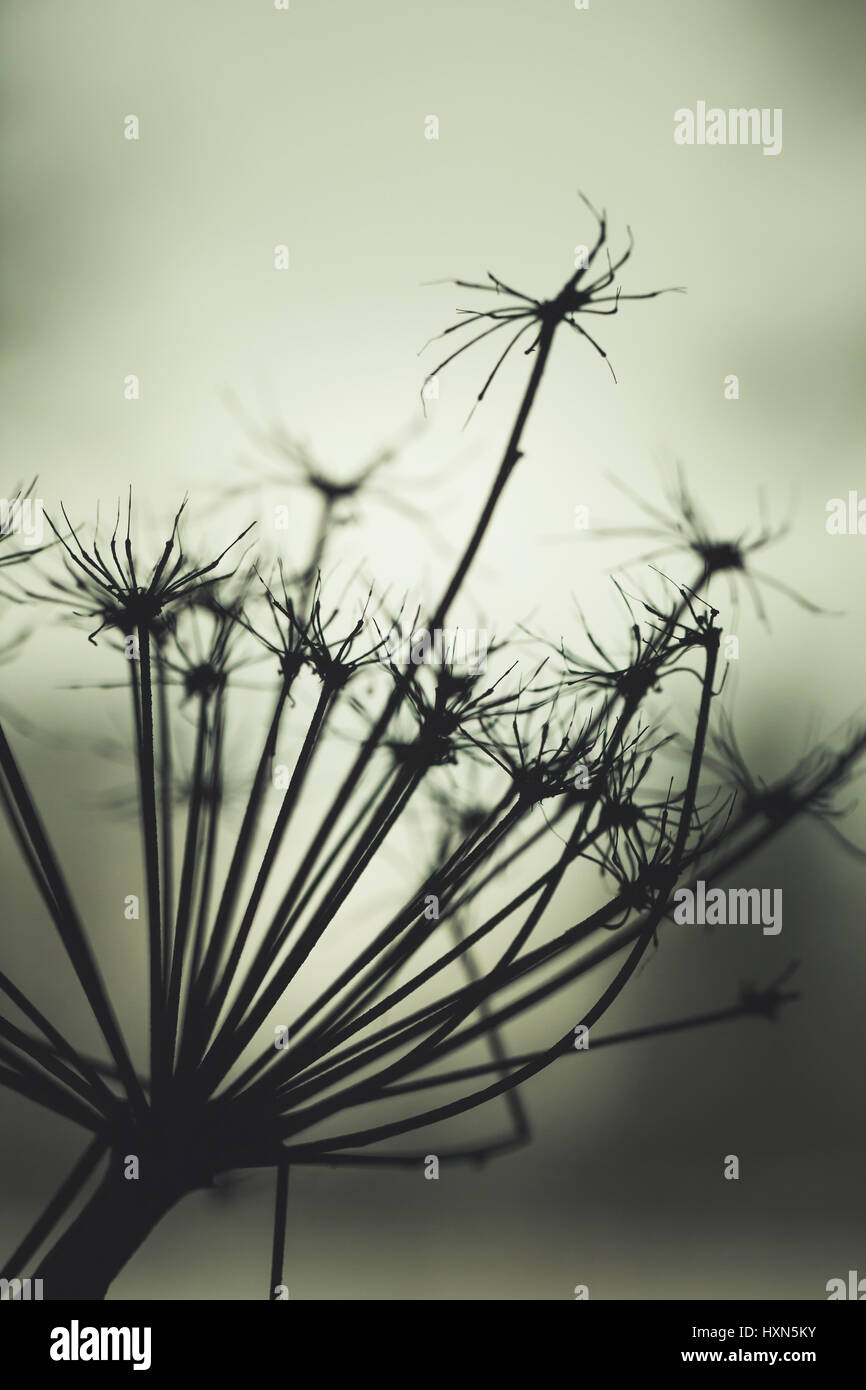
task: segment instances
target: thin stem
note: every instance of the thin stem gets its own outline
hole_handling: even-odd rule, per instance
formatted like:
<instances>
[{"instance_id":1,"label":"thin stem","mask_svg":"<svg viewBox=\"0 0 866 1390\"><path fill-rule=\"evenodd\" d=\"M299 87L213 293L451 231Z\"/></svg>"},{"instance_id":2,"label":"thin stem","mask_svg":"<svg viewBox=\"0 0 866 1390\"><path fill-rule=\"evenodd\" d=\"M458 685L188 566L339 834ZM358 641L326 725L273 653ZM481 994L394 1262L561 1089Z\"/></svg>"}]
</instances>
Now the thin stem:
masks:
<instances>
[{"instance_id":1,"label":"thin stem","mask_svg":"<svg viewBox=\"0 0 866 1390\"><path fill-rule=\"evenodd\" d=\"M437 605L429 624L432 629L439 627L461 587L483 540L508 479L521 456L519 447L525 427L538 392L551 350L557 324L554 319L549 319L543 324L537 345L534 367L520 406L497 474L472 535Z\"/></svg>"},{"instance_id":2,"label":"thin stem","mask_svg":"<svg viewBox=\"0 0 866 1390\"><path fill-rule=\"evenodd\" d=\"M107 1140L101 1136L97 1136L86 1149L40 1215L8 1259L0 1277L10 1279L16 1277L34 1255L69 1207L108 1148Z\"/></svg>"},{"instance_id":3,"label":"thin stem","mask_svg":"<svg viewBox=\"0 0 866 1390\"><path fill-rule=\"evenodd\" d=\"M170 936L174 895L173 792L173 772L171 742L171 731L168 704L168 688L161 648L157 642L155 650L160 759L160 852L162 879L162 898L166 938L163 966L164 971L163 992L167 994L169 985L168 970L172 944Z\"/></svg>"},{"instance_id":4,"label":"thin stem","mask_svg":"<svg viewBox=\"0 0 866 1390\"><path fill-rule=\"evenodd\" d=\"M8 786L8 796L13 803L31 849L27 862L37 864L50 898L45 899L48 906L52 899L55 907L51 915L73 967L116 1064L128 1097L140 1116L146 1112L147 1104L83 929L53 850L3 730L0 725L0 768Z\"/></svg>"},{"instance_id":5,"label":"thin stem","mask_svg":"<svg viewBox=\"0 0 866 1390\"><path fill-rule=\"evenodd\" d=\"M755 1009L746 1002L733 1006L667 1022L654 1024L610 1034L592 1041L585 1049L574 1049L573 1040L561 1045L561 1057L581 1056L594 1053L603 1048L676 1033L757 1016ZM503 1059L438 1073L434 1076L389 1086L384 1094L388 1096L410 1093L494 1073L501 1073L503 1067L514 1068L537 1060L542 1054L538 1052L503 1057ZM797 992L778 995L778 1003L794 1002L801 997Z\"/></svg>"},{"instance_id":6,"label":"thin stem","mask_svg":"<svg viewBox=\"0 0 866 1390\"><path fill-rule=\"evenodd\" d=\"M308 728L266 849L243 917L235 937L227 965L209 1006L209 1017L215 1020L227 996L269 877L300 795L315 752L320 740L334 696L334 689L327 684L323 687ZM228 1015L223 1031L229 1029L238 1018L242 1017L246 1004L252 997L261 975L256 971L256 966L266 955L274 934L272 930L267 935Z\"/></svg>"},{"instance_id":7,"label":"thin stem","mask_svg":"<svg viewBox=\"0 0 866 1390\"><path fill-rule=\"evenodd\" d=\"M209 1035L207 1021L211 1016L207 1003L249 859L263 799L276 747L277 736L289 694L290 683L284 680L280 686L268 731L250 790L241 826L239 831L201 971L194 981L189 1008L189 1048L182 1047L182 1061L204 1047Z\"/></svg>"},{"instance_id":8,"label":"thin stem","mask_svg":"<svg viewBox=\"0 0 866 1390\"><path fill-rule=\"evenodd\" d=\"M187 816L187 827L182 866L166 1006L166 1041L169 1068L173 1068L180 1002L183 965L191 919L195 870L199 847L199 827L205 787L204 782L205 751L209 725L208 714L208 696L202 695L200 699L190 801ZM166 902L166 915L170 904Z\"/></svg>"},{"instance_id":9,"label":"thin stem","mask_svg":"<svg viewBox=\"0 0 866 1390\"><path fill-rule=\"evenodd\" d=\"M160 889L159 837L157 818L153 701L149 628L142 623L138 629L141 721L138 760L142 835L145 861L148 923L150 1071L152 1080L151 1103L156 1106L164 1090L170 1070L164 1035L163 951L164 947Z\"/></svg>"},{"instance_id":10,"label":"thin stem","mask_svg":"<svg viewBox=\"0 0 866 1390\"><path fill-rule=\"evenodd\" d=\"M278 1165L277 1174L270 1285L269 1298L275 1302L277 1289L283 1285L283 1276L290 1170L289 1162L285 1160Z\"/></svg>"}]
</instances>

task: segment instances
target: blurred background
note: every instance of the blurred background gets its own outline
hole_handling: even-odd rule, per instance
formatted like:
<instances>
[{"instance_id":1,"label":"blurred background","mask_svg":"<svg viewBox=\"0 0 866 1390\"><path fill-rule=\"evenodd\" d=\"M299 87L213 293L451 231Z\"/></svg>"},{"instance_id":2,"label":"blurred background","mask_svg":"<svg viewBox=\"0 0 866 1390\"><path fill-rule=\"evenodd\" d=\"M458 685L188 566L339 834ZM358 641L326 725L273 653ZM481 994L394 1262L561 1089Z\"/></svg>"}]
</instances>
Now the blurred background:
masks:
<instances>
[{"instance_id":1,"label":"blurred background","mask_svg":"<svg viewBox=\"0 0 866 1390\"><path fill-rule=\"evenodd\" d=\"M659 507L680 463L713 532L726 539L791 526L754 564L834 615L817 616L767 587L763 621L746 587L712 589L724 625L740 639L724 695L752 775L774 778L862 712L865 537L827 535L826 502L863 488L862 74L866 11L853 0L823 7L797 0L696 7L685 0L500 3L293 0L287 12L263 0L28 5L9 0L3 20L5 337L2 353L6 491L32 478L52 514L62 499L75 523L108 518L131 483L142 535L158 542L185 493L194 546L222 546L254 519L270 544L308 551L311 516L255 436L279 425L305 441L332 474L347 478L386 444L404 448L346 525L324 580L337 587L360 566L383 586L428 600L454 563L495 471L531 361L516 351L465 429L464 422L499 349L480 345L443 372L424 416L419 391L447 348L423 344L479 298L436 280L494 275L536 298L556 293L596 228L577 190L608 211L613 250L636 238L622 290L688 289L588 322L617 372L575 334L559 339L513 476L455 617L505 636L521 624L580 648L578 602L600 636L622 632L622 608L609 572L625 564L632 593L645 581L650 540L601 538L599 531L648 523L614 478ZM784 931L667 932L606 1020L610 1031L733 1004L742 981L767 982L797 957L803 999L772 1026L758 1019L604 1052L554 1067L524 1088L535 1142L495 1164L441 1174L296 1169L292 1174L286 1276L293 1299L568 1299L580 1283L597 1299L825 1298L826 1280L865 1267L861 865L808 820L750 864L738 882L784 887ZM93 738L122 739L129 710L123 691L91 688L110 678L105 651L49 610L9 609L1 635L29 638L0 674L0 702L72 879L129 1037L143 1041L138 956L117 906L138 875L134 821L106 814L101 796L133 781L133 768L93 757ZM194 1195L165 1221L112 1288L112 1298L265 1298L272 1180L256 1174L216 1195ZM0 1100L0 1242L18 1241L83 1145L77 1133L5 1092ZM71 979L5 835L0 840L3 933L9 956L57 1024L89 1042ZM783 148L675 146L673 112L697 103L783 109ZM557 1037L608 977L589 993L555 1001L533 1025L537 1043ZM505 1107L495 1103L468 1125L474 1135L506 1128ZM272 533L275 504L292 511L287 541ZM680 557L656 561L680 582L695 577ZM866 818L855 808L845 833L866 846ZM724 1155L740 1156L740 1181L723 1180ZM575 507L589 508L589 531L574 530ZM274 269L275 246L288 247L288 270ZM128 115L140 121L138 141L123 138ZM739 400L724 398L728 375L739 377ZM419 1153L437 1152L437 1135L424 1133ZM124 398L129 375L139 377L139 399Z\"/></svg>"}]
</instances>

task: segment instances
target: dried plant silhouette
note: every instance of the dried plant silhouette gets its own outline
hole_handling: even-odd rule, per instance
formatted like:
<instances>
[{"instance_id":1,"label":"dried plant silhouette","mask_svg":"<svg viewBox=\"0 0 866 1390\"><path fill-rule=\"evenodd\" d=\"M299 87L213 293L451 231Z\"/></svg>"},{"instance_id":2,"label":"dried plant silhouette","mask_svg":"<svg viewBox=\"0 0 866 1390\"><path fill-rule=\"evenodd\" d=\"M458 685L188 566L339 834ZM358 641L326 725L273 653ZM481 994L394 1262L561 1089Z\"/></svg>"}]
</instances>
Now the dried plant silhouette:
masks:
<instances>
[{"instance_id":1,"label":"dried plant silhouette","mask_svg":"<svg viewBox=\"0 0 866 1390\"><path fill-rule=\"evenodd\" d=\"M320 577L334 534L338 498L306 453L286 444L301 478L322 497L321 523L309 544L272 569L250 558L246 531L210 560L187 557L182 505L154 565L146 565L135 542L132 500L87 541L63 510L50 548L28 572L27 602L51 601L84 620L92 642L110 643L130 696L147 952L148 1060L135 1063L73 893L9 736L0 728L0 790L9 830L104 1039L104 1057L86 1056L5 973L0 973L0 1084L83 1130L90 1139L73 1169L4 1265L4 1279L35 1271L48 1299L100 1299L158 1221L188 1194L246 1168L275 1171L274 1230L267 1297L280 1297L291 1166L424 1165L417 1132L503 1098L508 1127L486 1141L435 1147L441 1163L481 1163L530 1139L519 1087L557 1060L588 1067L596 1049L753 1016L771 1017L797 995L785 988L792 969L709 1012L628 1031L596 1032L671 914L676 887L724 875L803 815L835 818L834 799L866 747L866 734L856 729L837 750L815 750L775 786L748 773L730 727L712 718L721 687L719 615L704 595L708 580L769 540L765 533L726 559L689 503L671 538L695 560L695 573L661 583L661 597L623 597L624 653L605 645L584 625L522 667L506 642L490 648L485 670L473 669L452 649L438 662L397 660L386 605L370 590L327 604ZM466 312L456 326L471 333L435 370L504 327L510 336L477 396L482 401L506 356L528 332L532 367L485 503L435 607L413 618L415 631L436 632L451 615L513 469L559 328L569 327L606 359L605 350L578 320L662 293L624 294L616 281L632 250L610 257L603 214L591 253L552 300L530 298L489 275L489 283L456 282L505 303ZM236 761L228 755L239 673L251 662L272 703L240 807ZM668 770L657 698L677 673L693 677L691 724L677 732L683 771ZM418 853L376 922L364 893L413 816ZM599 971L605 982L564 1034L551 1037L544 1005ZM592 911L575 912L575 869L601 870L608 896ZM535 1045L511 1052L505 1032L518 1019L534 1024ZM353 500L380 471L375 459L350 483ZM294 752L274 782L278 744L288 738ZM26 559L6 537L0 564ZM570 922L561 928L566 881Z\"/></svg>"}]
</instances>

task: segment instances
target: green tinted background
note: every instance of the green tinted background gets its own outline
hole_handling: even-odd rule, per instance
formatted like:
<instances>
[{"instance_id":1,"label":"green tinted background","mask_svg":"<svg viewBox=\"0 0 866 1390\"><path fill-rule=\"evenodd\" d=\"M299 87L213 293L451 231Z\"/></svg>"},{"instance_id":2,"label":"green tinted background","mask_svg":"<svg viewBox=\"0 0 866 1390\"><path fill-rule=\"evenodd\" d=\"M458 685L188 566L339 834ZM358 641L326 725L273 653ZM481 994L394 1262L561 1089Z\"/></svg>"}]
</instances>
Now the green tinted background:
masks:
<instances>
[{"instance_id":1,"label":"green tinted background","mask_svg":"<svg viewBox=\"0 0 866 1390\"><path fill-rule=\"evenodd\" d=\"M679 459L717 533L760 532L759 492L774 523L792 517L790 533L755 563L841 616L819 618L765 590L770 631L721 584L716 599L741 648L727 695L753 775L775 776L862 707L865 538L827 536L825 502L866 484L863 469L863 7L857 4L596 1L583 13L566 0L330 3L296 0L282 13L264 0L6 4L3 17L6 487L39 474L38 494L85 520L134 484L141 519L162 524L187 490L196 527L223 542L267 505L255 488L215 518L213 499L253 449L229 394L252 419L284 421L339 473L421 419L418 392L437 355L417 352L468 298L431 280L494 273L536 297L556 292L595 230L577 189L608 209L614 246L636 233L625 290L684 284L689 291L590 322L615 366L618 385L586 341L559 344L515 474L470 584L471 611L501 632L524 620L552 636L575 631L575 597L604 632L620 615L605 572L653 547L639 539L586 543L572 533L574 506L587 504L594 526L636 526L642 515L609 481L612 473L657 502ZM809 821L743 872L743 882L784 885L783 934L668 935L616 1007L615 1028L725 1005L745 979L764 981L797 956L805 999L773 1028L758 1021L588 1057L580 1075L556 1067L525 1089L536 1142L498 1165L442 1175L297 1170L293 1175L286 1274L293 1298L568 1298L580 1282L597 1298L822 1298L827 1279L863 1267L862 870ZM28 714L21 750L83 900L125 1023L137 1037L141 990L99 915L106 878L121 895L135 840L97 812L87 762L54 736L124 728L124 694L65 690L97 669L82 633L46 623L2 674L3 707ZM345 565L363 558L379 580L428 592L475 518L528 368L518 354L463 434L460 428L494 356L483 348L450 368L407 456L407 475L452 469L441 488L405 494L429 511L427 530L386 507L366 509L345 539ZM164 1224L115 1285L115 1298L255 1298L267 1293L271 1184L263 1175L221 1197L194 1196ZM10 1247L65 1172L80 1141L24 1102L3 1098L0 1234ZM673 111L696 103L783 108L783 152L674 146ZM77 1019L74 989L37 944L33 902L3 839L4 926L60 1021ZM575 1010L559 1000L540 1025L552 1038ZM506 1120L494 1105L468 1131L494 1133ZM722 1180L723 1155L740 1155L741 1181ZM289 245L290 270L273 270L273 247ZM140 376L141 400L123 399L126 374ZM140 117L140 141L122 138L127 114ZM739 375L740 400L724 400L726 374ZM439 140L424 139L427 116L439 117ZM856 814L846 829L863 843L866 827Z\"/></svg>"}]
</instances>

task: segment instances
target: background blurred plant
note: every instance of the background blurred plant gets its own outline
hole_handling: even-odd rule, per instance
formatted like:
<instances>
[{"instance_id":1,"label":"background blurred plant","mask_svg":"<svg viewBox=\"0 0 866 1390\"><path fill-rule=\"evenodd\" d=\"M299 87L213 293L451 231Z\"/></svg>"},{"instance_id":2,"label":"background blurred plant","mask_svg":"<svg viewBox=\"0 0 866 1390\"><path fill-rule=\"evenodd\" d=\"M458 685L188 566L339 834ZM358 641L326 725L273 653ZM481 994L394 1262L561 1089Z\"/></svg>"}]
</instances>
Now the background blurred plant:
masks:
<instances>
[{"instance_id":1,"label":"background blurred plant","mask_svg":"<svg viewBox=\"0 0 866 1390\"><path fill-rule=\"evenodd\" d=\"M290 551L275 564L248 552L248 530L210 559L183 548L184 503L155 562L146 564L134 539L131 497L107 534L98 525L87 543L66 516L53 526L52 568L20 592L32 603L51 601L84 620L91 640L108 643L129 690L144 887L149 1058L134 1061L83 921L12 744L0 729L0 789L9 829L104 1038L105 1057L86 1056L5 973L0 984L12 1013L0 1017L0 1083L90 1133L90 1145L3 1268L11 1279L47 1246L36 1270L48 1298L99 1298L161 1217L196 1187L219 1187L233 1170L274 1169L276 1190L269 1297L281 1287L290 1166L299 1164L424 1166L425 1149L387 1143L504 1098L509 1128L487 1140L436 1146L438 1162L482 1162L528 1140L531 1131L517 1088L556 1061L647 1036L775 1012L795 995L783 989L793 967L713 1011L634 1030L594 1034L670 915L676 888L721 877L804 813L833 818L833 798L866 747L866 734L854 729L837 750L815 750L774 787L748 774L729 726L712 719L721 686L719 615L704 593L717 572L749 573L745 556L771 539L765 529L734 552L712 538L685 491L669 538L694 561L694 572L624 601L624 641L604 645L585 624L552 645L493 642L481 671L454 658L395 662L390 638L409 612L414 632L434 633L453 620L472 566L513 468L558 330L565 324L607 357L578 319L661 293L622 294L616 280L632 249L612 260L602 214L593 251L552 300L532 299L497 280L461 285L493 297L445 332L471 331L437 368L504 326L512 333L477 396L483 400L504 358L528 331L531 371L487 499L438 601L428 613L406 601L395 616L386 596L354 579L332 603L322 581L345 506L380 484L388 453L337 485L287 435L278 442L294 481L320 499L319 517L306 547L289 531ZM604 982L565 1034L551 1037L543 1004L598 970ZM666 729L664 695L677 674L691 674L696 689L690 724ZM249 663L272 701L263 729L252 732L239 695ZM380 874L399 826L408 826L412 858L398 876ZM256 751L241 811L236 801L238 738ZM528 1017L538 1038L531 1050L510 1051L506 1026ZM564 890L587 905L564 930L552 922ZM372 879L388 899L372 913L364 893ZM58 1237L57 1228L87 1186L88 1198Z\"/></svg>"}]
</instances>

